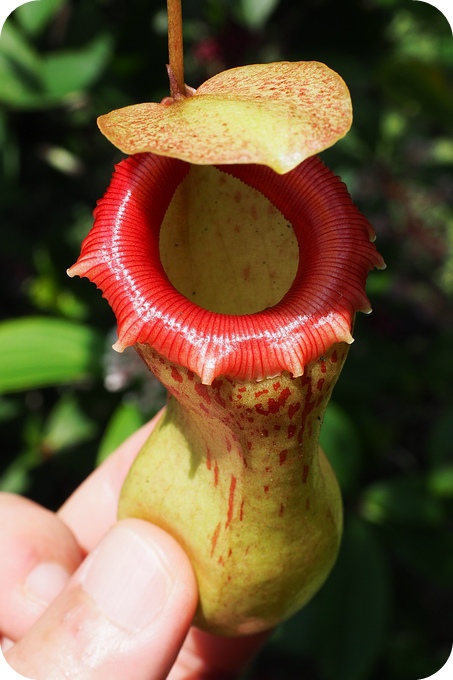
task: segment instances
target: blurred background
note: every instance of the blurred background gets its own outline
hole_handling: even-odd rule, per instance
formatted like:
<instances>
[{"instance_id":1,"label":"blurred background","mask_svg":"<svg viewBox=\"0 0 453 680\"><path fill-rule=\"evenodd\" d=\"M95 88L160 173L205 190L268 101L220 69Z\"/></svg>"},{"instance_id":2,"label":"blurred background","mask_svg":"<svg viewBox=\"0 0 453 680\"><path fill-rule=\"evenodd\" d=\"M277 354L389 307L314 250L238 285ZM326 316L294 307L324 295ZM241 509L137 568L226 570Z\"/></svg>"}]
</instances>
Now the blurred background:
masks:
<instances>
[{"instance_id":1,"label":"blurred background","mask_svg":"<svg viewBox=\"0 0 453 680\"><path fill-rule=\"evenodd\" d=\"M325 419L321 441L336 470L344 494L345 534L339 560L326 585L302 612L277 630L246 677L263 680L414 680L434 674L448 658L453 639L452 593L453 567L453 39L446 18L430 4L410 0L183 0L185 26L186 82L195 87L219 70L249 63L285 60L320 60L341 74L350 88L354 107L353 130L322 157L345 180L356 203L374 225L388 269L370 274L368 292L375 312L357 317L355 341ZM92 223L92 209L108 185L114 164L123 156L98 133L95 117L112 109L143 101L158 101L168 93L165 1L159 0L42 0L21 6L7 20L0 39L0 490L23 494L54 510L107 454L159 408L166 398L130 349L120 356L110 349L115 339L114 315L91 283L66 276Z\"/></svg>"}]
</instances>

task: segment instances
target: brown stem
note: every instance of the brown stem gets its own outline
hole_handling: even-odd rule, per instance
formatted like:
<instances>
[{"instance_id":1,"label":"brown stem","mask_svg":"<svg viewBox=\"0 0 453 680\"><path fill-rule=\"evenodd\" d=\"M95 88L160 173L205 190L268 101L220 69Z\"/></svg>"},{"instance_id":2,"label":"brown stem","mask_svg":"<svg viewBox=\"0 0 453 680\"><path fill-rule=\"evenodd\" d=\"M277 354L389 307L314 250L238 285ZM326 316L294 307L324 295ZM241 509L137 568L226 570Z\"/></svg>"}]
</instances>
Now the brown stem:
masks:
<instances>
[{"instance_id":1,"label":"brown stem","mask_svg":"<svg viewBox=\"0 0 453 680\"><path fill-rule=\"evenodd\" d=\"M184 73L183 48L182 17L181 0L167 0L168 24L169 69L173 76L170 81L171 96L175 98L185 96Z\"/></svg>"}]
</instances>

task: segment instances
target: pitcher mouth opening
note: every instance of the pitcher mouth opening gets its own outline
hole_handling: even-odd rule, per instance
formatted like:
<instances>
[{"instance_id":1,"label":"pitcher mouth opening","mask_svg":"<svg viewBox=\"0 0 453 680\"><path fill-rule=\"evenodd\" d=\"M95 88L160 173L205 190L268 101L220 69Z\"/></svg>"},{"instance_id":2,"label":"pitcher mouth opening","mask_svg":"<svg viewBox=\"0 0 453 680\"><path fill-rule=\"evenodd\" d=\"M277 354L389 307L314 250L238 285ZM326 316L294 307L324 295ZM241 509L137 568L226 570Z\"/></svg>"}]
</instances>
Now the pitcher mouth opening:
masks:
<instances>
[{"instance_id":1,"label":"pitcher mouth opening","mask_svg":"<svg viewBox=\"0 0 453 680\"><path fill-rule=\"evenodd\" d=\"M191 166L187 162L145 152L125 159L118 166L106 194L95 209L95 225L83 243L81 255L68 274L88 277L102 290L118 319L118 341L114 347L119 350L136 343L149 345L169 360L197 373L206 385L220 375L240 380L260 380L288 370L295 376L303 375L304 367L337 342L352 342L351 329L355 311L371 311L364 287L369 269L385 265L371 242L375 234L365 217L355 207L343 183L314 156L283 176L261 165ZM263 252L247 253L250 232L223 282L222 266L234 257L241 239L232 239L226 250L221 247L228 231L211 235L207 278L202 265L208 254L175 244L187 236L186 223L196 229L209 229L210 219L197 213L216 199L208 183L212 180L219 188L223 182L244 194L258 192L266 198L251 204L275 208L270 227L262 224L264 247L276 251L268 258L272 265L282 259L274 288L269 283L274 267L259 267ZM232 300L231 280L248 267L260 280L257 286L237 286L237 301ZM237 218L237 203L233 200L222 202L225 221ZM259 210L249 227L242 221L235 225L246 230L260 229ZM288 231L284 244L275 236L284 228ZM197 196L197 187L206 196Z\"/></svg>"},{"instance_id":2,"label":"pitcher mouth opening","mask_svg":"<svg viewBox=\"0 0 453 680\"><path fill-rule=\"evenodd\" d=\"M159 240L160 257L166 274L175 288L188 299L204 309L215 313L235 315L253 314L275 306L290 289L297 272L299 261L299 245L293 227L284 216L262 193L229 174L212 166L192 166L176 190L162 224Z\"/></svg>"}]
</instances>

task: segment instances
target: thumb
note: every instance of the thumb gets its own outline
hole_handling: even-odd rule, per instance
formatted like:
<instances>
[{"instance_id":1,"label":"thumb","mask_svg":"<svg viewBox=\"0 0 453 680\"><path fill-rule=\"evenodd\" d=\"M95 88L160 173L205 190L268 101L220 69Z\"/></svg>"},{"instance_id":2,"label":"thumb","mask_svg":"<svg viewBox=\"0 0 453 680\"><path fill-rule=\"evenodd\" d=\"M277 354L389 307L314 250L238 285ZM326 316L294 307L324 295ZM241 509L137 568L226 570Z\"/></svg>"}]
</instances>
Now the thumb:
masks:
<instances>
[{"instance_id":1,"label":"thumb","mask_svg":"<svg viewBox=\"0 0 453 680\"><path fill-rule=\"evenodd\" d=\"M190 626L197 602L196 582L189 560L177 542L158 527L140 520L130 519L117 523L77 570L64 590L22 639L6 652L6 659L12 668L32 680L54 680L71 677L87 680L163 680L169 673Z\"/></svg>"}]
</instances>

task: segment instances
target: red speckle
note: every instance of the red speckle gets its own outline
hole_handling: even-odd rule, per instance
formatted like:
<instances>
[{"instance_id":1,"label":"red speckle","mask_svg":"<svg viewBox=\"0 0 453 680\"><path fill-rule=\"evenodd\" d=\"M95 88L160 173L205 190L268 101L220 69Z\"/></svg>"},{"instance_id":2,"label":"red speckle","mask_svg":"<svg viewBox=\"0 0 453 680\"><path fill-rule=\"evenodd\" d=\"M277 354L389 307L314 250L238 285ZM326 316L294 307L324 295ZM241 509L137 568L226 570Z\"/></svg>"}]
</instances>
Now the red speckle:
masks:
<instances>
[{"instance_id":1,"label":"red speckle","mask_svg":"<svg viewBox=\"0 0 453 680\"><path fill-rule=\"evenodd\" d=\"M317 389L320 390L321 390L324 384L325 380L324 378L320 378L317 382Z\"/></svg>"},{"instance_id":2,"label":"red speckle","mask_svg":"<svg viewBox=\"0 0 453 680\"><path fill-rule=\"evenodd\" d=\"M209 447L207 450L206 465L208 470L211 470L212 464L211 453Z\"/></svg>"},{"instance_id":3,"label":"red speckle","mask_svg":"<svg viewBox=\"0 0 453 680\"><path fill-rule=\"evenodd\" d=\"M284 504L282 503L280 504L279 513L279 517L282 517L284 513Z\"/></svg>"},{"instance_id":4,"label":"red speckle","mask_svg":"<svg viewBox=\"0 0 453 680\"><path fill-rule=\"evenodd\" d=\"M226 406L226 402L225 401L218 392L215 392L213 396L215 401L223 408L227 407Z\"/></svg>"},{"instance_id":5,"label":"red speckle","mask_svg":"<svg viewBox=\"0 0 453 680\"><path fill-rule=\"evenodd\" d=\"M290 424L288 427L288 439L291 439L295 434L297 428L295 424Z\"/></svg>"},{"instance_id":6,"label":"red speckle","mask_svg":"<svg viewBox=\"0 0 453 680\"><path fill-rule=\"evenodd\" d=\"M271 468L269 467L265 467L265 472L268 473L270 472Z\"/></svg>"},{"instance_id":7,"label":"red speckle","mask_svg":"<svg viewBox=\"0 0 453 680\"><path fill-rule=\"evenodd\" d=\"M211 552L210 556L212 557L214 553L219 536L221 527L220 521L217 525L211 538Z\"/></svg>"},{"instance_id":8,"label":"red speckle","mask_svg":"<svg viewBox=\"0 0 453 680\"><path fill-rule=\"evenodd\" d=\"M238 400L242 400L242 395L240 394L238 394L236 395Z\"/></svg>"},{"instance_id":9,"label":"red speckle","mask_svg":"<svg viewBox=\"0 0 453 680\"><path fill-rule=\"evenodd\" d=\"M219 556L218 561L218 563L222 566L224 565L224 561L223 556Z\"/></svg>"},{"instance_id":10,"label":"red speckle","mask_svg":"<svg viewBox=\"0 0 453 680\"><path fill-rule=\"evenodd\" d=\"M251 452L252 446L252 442L248 441L246 442L246 446L249 452L250 450Z\"/></svg>"},{"instance_id":11,"label":"red speckle","mask_svg":"<svg viewBox=\"0 0 453 680\"><path fill-rule=\"evenodd\" d=\"M227 557L230 557L232 554L232 550L230 547L228 553Z\"/></svg>"},{"instance_id":12,"label":"red speckle","mask_svg":"<svg viewBox=\"0 0 453 680\"><path fill-rule=\"evenodd\" d=\"M281 429L281 425L278 424L274 426L274 430L276 431L280 431Z\"/></svg>"},{"instance_id":13,"label":"red speckle","mask_svg":"<svg viewBox=\"0 0 453 680\"><path fill-rule=\"evenodd\" d=\"M312 398L312 392L311 383L307 381L307 390L304 402L302 414L301 415L302 427L305 428L308 415L312 412L315 406L315 401L312 401L311 396Z\"/></svg>"},{"instance_id":14,"label":"red speckle","mask_svg":"<svg viewBox=\"0 0 453 680\"><path fill-rule=\"evenodd\" d=\"M278 391L280 389L281 383L279 382L275 382L273 385L273 387L274 391Z\"/></svg>"},{"instance_id":15,"label":"red speckle","mask_svg":"<svg viewBox=\"0 0 453 680\"><path fill-rule=\"evenodd\" d=\"M290 404L288 408L288 415L290 420L292 419L296 412L297 413L300 409L301 405L300 402L295 403L297 404Z\"/></svg>"},{"instance_id":16,"label":"red speckle","mask_svg":"<svg viewBox=\"0 0 453 680\"><path fill-rule=\"evenodd\" d=\"M269 491L269 485L265 485L264 487L263 485L264 493L266 493L266 495Z\"/></svg>"},{"instance_id":17,"label":"red speckle","mask_svg":"<svg viewBox=\"0 0 453 680\"><path fill-rule=\"evenodd\" d=\"M226 448L229 454L231 452L232 448L232 444L230 440L228 439L226 439L225 442Z\"/></svg>"},{"instance_id":18,"label":"red speckle","mask_svg":"<svg viewBox=\"0 0 453 680\"><path fill-rule=\"evenodd\" d=\"M227 520L225 526L226 529L230 524L233 516L234 504L234 497L236 485L236 477L233 475L231 475L228 506L227 516Z\"/></svg>"},{"instance_id":19,"label":"red speckle","mask_svg":"<svg viewBox=\"0 0 453 680\"><path fill-rule=\"evenodd\" d=\"M215 379L211 385L211 389L214 390L213 397L216 402L224 408L225 408L226 404L225 399L221 396L220 391L221 388L223 384L223 380L221 379Z\"/></svg>"},{"instance_id":20,"label":"red speckle","mask_svg":"<svg viewBox=\"0 0 453 680\"><path fill-rule=\"evenodd\" d=\"M241 386L243 387L238 388L238 392L242 392L241 393L245 392L247 388L245 387L247 386Z\"/></svg>"},{"instance_id":21,"label":"red speckle","mask_svg":"<svg viewBox=\"0 0 453 680\"><path fill-rule=\"evenodd\" d=\"M255 392L255 398L257 398L257 399L261 396L265 394L268 394L269 390L265 389L262 389L262 390Z\"/></svg>"},{"instance_id":22,"label":"red speckle","mask_svg":"<svg viewBox=\"0 0 453 680\"><path fill-rule=\"evenodd\" d=\"M200 409L205 413L208 415L210 415L210 414L209 410L206 405L200 402L199 405Z\"/></svg>"},{"instance_id":23,"label":"red speckle","mask_svg":"<svg viewBox=\"0 0 453 680\"><path fill-rule=\"evenodd\" d=\"M267 416L268 415L277 413L284 405L289 397L291 393L290 388L285 388L280 394L277 400L271 398L267 400L267 410L263 408L262 404L255 404L255 409L257 413Z\"/></svg>"},{"instance_id":24,"label":"red speckle","mask_svg":"<svg viewBox=\"0 0 453 680\"><path fill-rule=\"evenodd\" d=\"M279 464L282 465L286 461L287 457L287 450L285 449L286 450L282 450L279 455Z\"/></svg>"},{"instance_id":25,"label":"red speckle","mask_svg":"<svg viewBox=\"0 0 453 680\"><path fill-rule=\"evenodd\" d=\"M205 385L200 383L196 383L195 386L195 390L199 396L203 398L206 402L207 404L211 404L211 399L208 391L208 387Z\"/></svg>"},{"instance_id":26,"label":"red speckle","mask_svg":"<svg viewBox=\"0 0 453 680\"><path fill-rule=\"evenodd\" d=\"M190 370L187 371L187 376L190 381L193 381L194 377L194 373Z\"/></svg>"},{"instance_id":27,"label":"red speckle","mask_svg":"<svg viewBox=\"0 0 453 680\"><path fill-rule=\"evenodd\" d=\"M219 475L219 471L217 461L215 461L214 466L214 486L217 487L218 485Z\"/></svg>"},{"instance_id":28,"label":"red speckle","mask_svg":"<svg viewBox=\"0 0 453 680\"><path fill-rule=\"evenodd\" d=\"M243 269L243 278L246 282L247 281L250 279L251 268L252 267L248 266Z\"/></svg>"},{"instance_id":29,"label":"red speckle","mask_svg":"<svg viewBox=\"0 0 453 680\"><path fill-rule=\"evenodd\" d=\"M327 369L326 362L323 358L321 361L321 372L325 374Z\"/></svg>"},{"instance_id":30,"label":"red speckle","mask_svg":"<svg viewBox=\"0 0 453 680\"><path fill-rule=\"evenodd\" d=\"M266 439L269 435L269 433L267 429L263 429L261 433L263 437L266 437Z\"/></svg>"},{"instance_id":31,"label":"red speckle","mask_svg":"<svg viewBox=\"0 0 453 680\"><path fill-rule=\"evenodd\" d=\"M239 518L241 522L243 519L244 502L244 498L241 502L240 509Z\"/></svg>"},{"instance_id":32,"label":"red speckle","mask_svg":"<svg viewBox=\"0 0 453 680\"><path fill-rule=\"evenodd\" d=\"M171 374L173 379L178 382L181 383L183 382L183 377L179 372L176 367L172 366L171 369Z\"/></svg>"},{"instance_id":33,"label":"red speckle","mask_svg":"<svg viewBox=\"0 0 453 680\"><path fill-rule=\"evenodd\" d=\"M168 385L167 389L170 394L175 397L175 398L179 402L182 397L182 395L181 391L175 388L170 385Z\"/></svg>"},{"instance_id":34,"label":"red speckle","mask_svg":"<svg viewBox=\"0 0 453 680\"><path fill-rule=\"evenodd\" d=\"M304 464L303 467L302 482L305 484L307 481L308 476L309 472L309 466L306 464Z\"/></svg>"},{"instance_id":35,"label":"red speckle","mask_svg":"<svg viewBox=\"0 0 453 680\"><path fill-rule=\"evenodd\" d=\"M338 359L337 352L335 349L332 353L331 358L331 362L333 363L337 363Z\"/></svg>"}]
</instances>

